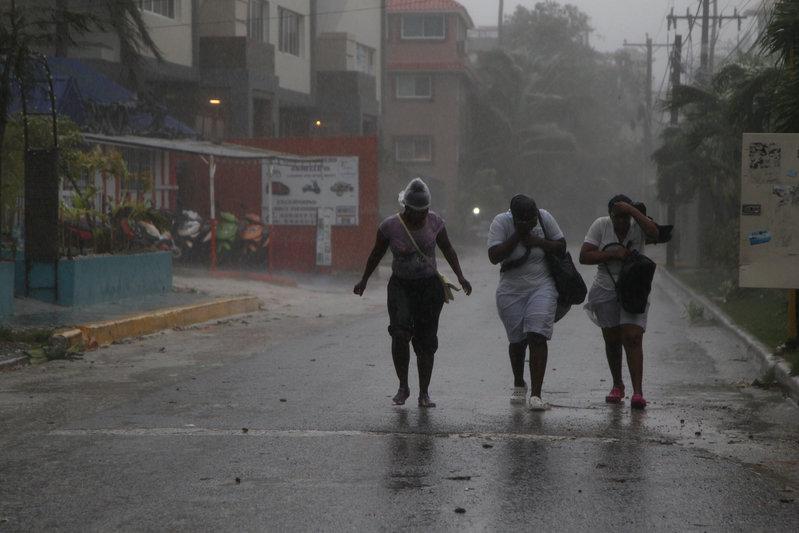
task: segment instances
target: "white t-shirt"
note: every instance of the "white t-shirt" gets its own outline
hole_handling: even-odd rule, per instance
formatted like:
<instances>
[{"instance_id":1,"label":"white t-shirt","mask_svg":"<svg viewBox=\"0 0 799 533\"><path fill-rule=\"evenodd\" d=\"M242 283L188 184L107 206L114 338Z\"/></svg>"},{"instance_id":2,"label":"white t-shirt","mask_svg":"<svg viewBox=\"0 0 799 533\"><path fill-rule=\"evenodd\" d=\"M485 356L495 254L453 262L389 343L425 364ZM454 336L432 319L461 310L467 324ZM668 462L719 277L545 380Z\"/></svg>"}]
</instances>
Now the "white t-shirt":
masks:
<instances>
[{"instance_id":1,"label":"white t-shirt","mask_svg":"<svg viewBox=\"0 0 799 533\"><path fill-rule=\"evenodd\" d=\"M497 293L525 293L544 283L550 283L554 284L544 258L544 251L539 247L533 247L526 263L516 268L500 274L500 280ZM501 244L509 239L515 230L511 213L507 211L496 216L492 222L488 235L488 248ZM545 238L542 224L546 226L546 232L548 240L557 240L565 238L555 219L547 210L539 209L540 215L539 223L530 233L541 238ZM526 250L524 246L519 244L508 258L502 262L510 261L522 257Z\"/></svg>"},{"instance_id":2,"label":"white t-shirt","mask_svg":"<svg viewBox=\"0 0 799 533\"><path fill-rule=\"evenodd\" d=\"M597 246L599 250L603 250L606 245L613 243L617 243L643 254L645 245L645 234L637 222L632 219L627 236L620 242L614 231L612 220L608 215L597 219L592 223L584 240L585 243ZM618 280L618 276L621 270L622 262L617 259L604 264L598 264L594 283L607 290L615 290L615 286L607 270L605 264L613 274L614 279Z\"/></svg>"}]
</instances>

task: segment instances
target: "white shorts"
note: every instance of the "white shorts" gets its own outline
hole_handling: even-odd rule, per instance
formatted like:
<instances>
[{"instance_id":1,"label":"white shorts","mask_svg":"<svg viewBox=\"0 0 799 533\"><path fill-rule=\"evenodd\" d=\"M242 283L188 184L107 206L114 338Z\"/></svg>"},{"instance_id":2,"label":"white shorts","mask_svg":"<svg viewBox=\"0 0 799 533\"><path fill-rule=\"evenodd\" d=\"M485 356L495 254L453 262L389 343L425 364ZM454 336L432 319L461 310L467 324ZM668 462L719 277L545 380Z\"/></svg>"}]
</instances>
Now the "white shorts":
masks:
<instances>
[{"instance_id":1,"label":"white shorts","mask_svg":"<svg viewBox=\"0 0 799 533\"><path fill-rule=\"evenodd\" d=\"M499 316L505 328L509 342L514 344L525 341L528 333L536 333L550 340L552 335L558 296L553 284L547 283L533 288L524 293L497 293L496 300Z\"/></svg>"},{"instance_id":2,"label":"white shorts","mask_svg":"<svg viewBox=\"0 0 799 533\"><path fill-rule=\"evenodd\" d=\"M636 325L640 327L645 331L648 317L649 302L647 302L647 307L645 312L640 314L629 313L622 308L616 297L615 291L610 291L594 284L589 292L586 303L584 307L589 317L595 324L601 328L610 328L622 325Z\"/></svg>"}]
</instances>

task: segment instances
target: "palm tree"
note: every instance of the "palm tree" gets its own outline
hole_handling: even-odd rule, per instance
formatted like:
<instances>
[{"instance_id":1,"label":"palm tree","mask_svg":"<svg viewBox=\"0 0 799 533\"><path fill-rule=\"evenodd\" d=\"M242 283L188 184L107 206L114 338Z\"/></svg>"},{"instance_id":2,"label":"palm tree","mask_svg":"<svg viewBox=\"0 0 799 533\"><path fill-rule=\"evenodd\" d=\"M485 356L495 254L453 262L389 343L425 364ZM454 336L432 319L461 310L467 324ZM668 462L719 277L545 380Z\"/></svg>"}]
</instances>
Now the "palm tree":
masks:
<instances>
[{"instance_id":1,"label":"palm tree","mask_svg":"<svg viewBox=\"0 0 799 533\"><path fill-rule=\"evenodd\" d=\"M687 85L675 87L664 105L667 110L679 109L684 118L680 125L665 129L661 136L663 143L653 156L658 172L658 197L673 210L675 205L689 201L699 194L709 205L702 205L703 223L699 227L702 256L700 261L730 268L737 264L734 229L738 214L740 186L741 135L745 132L770 131L774 123L774 87L780 72L760 61L750 60L743 63L729 64L716 73L708 84Z\"/></svg>"},{"instance_id":2,"label":"palm tree","mask_svg":"<svg viewBox=\"0 0 799 533\"><path fill-rule=\"evenodd\" d=\"M768 23L758 42L762 53L773 60L775 68L779 71L780 76L775 88L775 96L774 105L776 130L783 132L794 132L799 131L799 3L794 0L780 0L773 5Z\"/></svg>"}]
</instances>

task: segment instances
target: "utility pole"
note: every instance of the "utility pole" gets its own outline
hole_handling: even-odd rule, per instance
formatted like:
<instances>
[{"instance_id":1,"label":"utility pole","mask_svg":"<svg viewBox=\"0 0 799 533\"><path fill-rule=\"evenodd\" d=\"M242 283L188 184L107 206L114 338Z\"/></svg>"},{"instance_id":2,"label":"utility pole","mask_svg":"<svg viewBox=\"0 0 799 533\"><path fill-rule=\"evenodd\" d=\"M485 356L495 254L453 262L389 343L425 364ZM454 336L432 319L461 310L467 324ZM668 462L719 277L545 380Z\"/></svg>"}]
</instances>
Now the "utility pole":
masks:
<instances>
[{"instance_id":1,"label":"utility pole","mask_svg":"<svg viewBox=\"0 0 799 533\"><path fill-rule=\"evenodd\" d=\"M709 61L709 71L714 73L714 68L715 48L718 37L718 28L720 30L721 22L718 18L718 0L712 0L713 14L712 15L714 23L710 26L712 30L710 38Z\"/></svg>"},{"instance_id":2,"label":"utility pole","mask_svg":"<svg viewBox=\"0 0 799 533\"><path fill-rule=\"evenodd\" d=\"M644 150L647 160L644 164L645 169L649 169L648 160L653 151L652 130L653 102L653 48L671 47L669 43L655 44L647 33L645 43L629 43L625 40L623 46L626 47L645 48L646 52L646 80L644 84L646 112L646 119L644 123ZM649 172L644 171L642 193L646 200L649 200Z\"/></svg>"},{"instance_id":3,"label":"utility pole","mask_svg":"<svg viewBox=\"0 0 799 533\"><path fill-rule=\"evenodd\" d=\"M682 35L675 35L674 44L671 59L671 81L672 93L681 83L681 74L682 64L681 60L682 50ZM675 225L676 213L676 203L673 196L676 192L676 184L672 183L669 186L675 189L671 191L667 206L667 224ZM674 267L675 250L673 241L667 244L666 255L666 263L669 268ZM678 126L679 114L677 109L672 106L670 121L670 126Z\"/></svg>"},{"instance_id":4,"label":"utility pole","mask_svg":"<svg viewBox=\"0 0 799 533\"><path fill-rule=\"evenodd\" d=\"M503 42L503 34L504 12L504 0L499 0L498 13L497 32L498 42L501 46Z\"/></svg>"},{"instance_id":5,"label":"utility pole","mask_svg":"<svg viewBox=\"0 0 799 533\"><path fill-rule=\"evenodd\" d=\"M710 0L702 0L702 25L701 42L700 65L700 81L707 81L710 77L710 73L708 69L709 65L709 40L710 4Z\"/></svg>"},{"instance_id":6,"label":"utility pole","mask_svg":"<svg viewBox=\"0 0 799 533\"><path fill-rule=\"evenodd\" d=\"M733 15L719 15L717 9L717 0L713 0L713 15L710 14L710 4L711 0L701 0L702 4L702 15L701 16L691 14L690 9L686 10L686 15L675 15L673 7L667 18L667 26L669 30L673 28L676 30L679 21L684 20L688 22L689 28L689 35L692 31L694 26L698 19L702 18L702 44L700 60L700 72L698 77L700 81L706 81L712 76L713 68L713 61L711 48L714 49L717 30L716 25L721 26L724 21L729 20L733 20L737 21L739 34L742 26L742 21L748 17L739 13L737 8L734 9ZM709 35L712 22L714 35L712 46Z\"/></svg>"}]
</instances>

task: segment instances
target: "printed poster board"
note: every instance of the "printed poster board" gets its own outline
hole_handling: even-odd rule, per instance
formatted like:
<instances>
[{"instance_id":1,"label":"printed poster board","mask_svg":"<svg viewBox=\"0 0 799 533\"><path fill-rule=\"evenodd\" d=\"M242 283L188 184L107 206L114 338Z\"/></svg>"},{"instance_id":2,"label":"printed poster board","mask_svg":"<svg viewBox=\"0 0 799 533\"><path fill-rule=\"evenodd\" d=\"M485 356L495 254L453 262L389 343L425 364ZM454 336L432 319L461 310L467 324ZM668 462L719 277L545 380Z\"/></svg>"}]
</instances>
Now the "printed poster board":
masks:
<instances>
[{"instance_id":1,"label":"printed poster board","mask_svg":"<svg viewBox=\"0 0 799 533\"><path fill-rule=\"evenodd\" d=\"M264 220L268 220L269 185L270 179L272 184L271 210L274 218L271 222L276 225L293 225L316 226L318 209L331 208L334 214L333 225L340 226L354 226L358 224L359 190L359 157L323 157L313 159L275 159L271 164L271 179L268 172L262 177L262 199Z\"/></svg>"},{"instance_id":2,"label":"printed poster board","mask_svg":"<svg viewBox=\"0 0 799 533\"><path fill-rule=\"evenodd\" d=\"M320 208L318 211L317 223L316 256L316 262L317 266L332 266L332 249L331 230L335 215L334 209L330 208Z\"/></svg>"},{"instance_id":3,"label":"printed poster board","mask_svg":"<svg viewBox=\"0 0 799 533\"><path fill-rule=\"evenodd\" d=\"M743 287L778 288L789 289L799 288L799 134L743 134L740 232L739 285Z\"/></svg>"}]
</instances>

